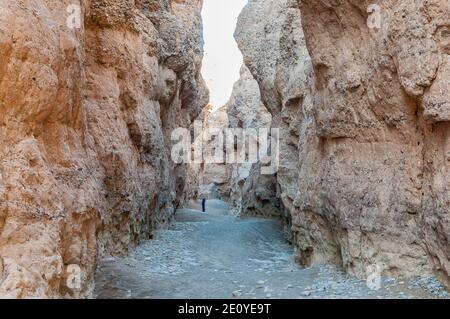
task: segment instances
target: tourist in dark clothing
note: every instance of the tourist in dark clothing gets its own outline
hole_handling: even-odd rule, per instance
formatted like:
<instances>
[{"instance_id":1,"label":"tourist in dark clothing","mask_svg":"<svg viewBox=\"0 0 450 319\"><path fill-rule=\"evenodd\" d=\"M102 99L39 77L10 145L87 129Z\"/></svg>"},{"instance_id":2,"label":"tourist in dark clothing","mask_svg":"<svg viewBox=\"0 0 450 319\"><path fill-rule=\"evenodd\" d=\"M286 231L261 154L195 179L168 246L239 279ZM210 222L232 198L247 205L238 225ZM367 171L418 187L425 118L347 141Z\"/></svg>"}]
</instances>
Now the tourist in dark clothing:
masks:
<instances>
[{"instance_id":1,"label":"tourist in dark clothing","mask_svg":"<svg viewBox=\"0 0 450 319\"><path fill-rule=\"evenodd\" d=\"M202 212L206 212L206 200L204 197L202 200Z\"/></svg>"}]
</instances>

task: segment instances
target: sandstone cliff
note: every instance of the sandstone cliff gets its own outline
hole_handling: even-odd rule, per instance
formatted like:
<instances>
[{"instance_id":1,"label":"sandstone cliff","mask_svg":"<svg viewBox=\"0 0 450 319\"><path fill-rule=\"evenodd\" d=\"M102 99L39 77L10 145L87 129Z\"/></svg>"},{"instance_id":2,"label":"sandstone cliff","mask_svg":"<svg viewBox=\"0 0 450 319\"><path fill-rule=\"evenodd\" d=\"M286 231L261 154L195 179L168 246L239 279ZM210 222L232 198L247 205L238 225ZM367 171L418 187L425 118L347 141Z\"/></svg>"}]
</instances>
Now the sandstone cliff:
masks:
<instances>
[{"instance_id":1,"label":"sandstone cliff","mask_svg":"<svg viewBox=\"0 0 450 319\"><path fill-rule=\"evenodd\" d=\"M239 19L236 36L246 64L259 84L262 101L273 116L273 125L283 130L280 151L281 166L277 178L280 199L292 220L292 231L297 248L299 261L306 265L327 262L337 263L353 274L366 277L368 266L377 265L388 275L414 275L434 272L449 284L450 264L449 236L450 232L450 132L449 53L450 3L445 0L419 1L388 1L250 0Z\"/></svg>"},{"instance_id":2,"label":"sandstone cliff","mask_svg":"<svg viewBox=\"0 0 450 319\"><path fill-rule=\"evenodd\" d=\"M210 104L203 111L197 121L201 121L202 129L201 135L196 137L202 140L202 147L203 163L197 165L200 171L199 180L199 193L201 198L206 198L215 199L219 198L228 199L227 194L229 190L227 182L229 178L229 168L225 163L223 158L215 162L209 160L209 158L215 158L216 151L220 149L220 143L222 143L222 150L224 147L224 138L220 138L217 134L225 134L225 130L228 125L228 117L225 106L215 108Z\"/></svg>"},{"instance_id":3,"label":"sandstone cliff","mask_svg":"<svg viewBox=\"0 0 450 319\"><path fill-rule=\"evenodd\" d=\"M274 175L262 175L261 170L260 163L237 163L230 166L228 186L230 191L228 195L232 210L235 215L279 216L279 202L276 196L276 179ZM262 102L259 90L258 84L246 66L241 66L240 79L235 83L230 99L226 105L230 128L235 128L247 130L252 129L271 128L272 117Z\"/></svg>"},{"instance_id":4,"label":"sandstone cliff","mask_svg":"<svg viewBox=\"0 0 450 319\"><path fill-rule=\"evenodd\" d=\"M220 198L230 203L230 211L234 216L255 215L269 217L280 217L280 202L277 198L276 179L275 175L261 175L261 163L227 163L217 164L205 162L201 170L201 189L202 197ZM244 140L248 141L250 130L264 128L270 129L272 122L272 117L262 102L258 84L246 66L242 65L240 72L240 78L234 85L230 99L224 106L217 109L206 108L200 117L202 121L204 129L214 129L223 134L224 150L224 160L227 160L226 147L227 136L232 131L239 137L235 142L235 152L245 151L248 160L249 145L242 145ZM204 135L204 153L205 159L216 146L218 142ZM246 135L241 137L240 132Z\"/></svg>"},{"instance_id":5,"label":"sandstone cliff","mask_svg":"<svg viewBox=\"0 0 450 319\"><path fill-rule=\"evenodd\" d=\"M170 131L177 126L188 127L208 101L208 92L199 73L202 57L201 0L123 0L47 1L29 2L0 0L0 280L0 297L89 297L92 293L94 273L99 256L126 253L128 248L151 236L153 229L168 222L177 206L191 196L192 175L186 165L174 166L170 160ZM81 272L81 286L67 287L67 280L77 266ZM73 28L68 23L69 15L76 14L78 7L81 14L81 26Z\"/></svg>"}]
</instances>

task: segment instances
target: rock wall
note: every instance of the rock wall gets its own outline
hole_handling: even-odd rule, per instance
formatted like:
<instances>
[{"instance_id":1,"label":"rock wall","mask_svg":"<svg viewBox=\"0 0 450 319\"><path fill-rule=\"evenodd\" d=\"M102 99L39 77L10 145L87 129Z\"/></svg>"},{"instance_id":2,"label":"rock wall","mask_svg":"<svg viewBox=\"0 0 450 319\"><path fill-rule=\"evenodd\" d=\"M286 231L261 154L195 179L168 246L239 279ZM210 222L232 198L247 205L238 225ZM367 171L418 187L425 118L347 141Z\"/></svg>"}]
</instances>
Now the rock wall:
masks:
<instances>
[{"instance_id":1,"label":"rock wall","mask_svg":"<svg viewBox=\"0 0 450 319\"><path fill-rule=\"evenodd\" d=\"M259 182L258 171L252 175L253 183L248 183L249 187L255 189L260 188L272 190L272 203L277 201L278 211L274 210L274 215L284 217L287 226L290 230L295 209L294 202L299 192L298 179L299 151L300 143L310 144L300 136L311 122L311 117L307 117L311 107L309 90L312 73L312 67L306 47L301 24L301 19L297 1L284 1L249 1L240 16L235 34L236 39L244 57L244 62L259 85L261 101L272 116L271 126L280 130L279 150L280 154L280 168L275 176L263 176ZM250 198L251 206L259 206L268 202L255 198ZM257 210L250 213L260 215L268 215ZM303 109L299 107L300 103L306 105ZM307 120L302 122L303 116ZM252 192L246 188L246 192Z\"/></svg>"},{"instance_id":2,"label":"rock wall","mask_svg":"<svg viewBox=\"0 0 450 319\"><path fill-rule=\"evenodd\" d=\"M229 190L228 198L234 215L242 216L245 215L254 215L270 217L280 215L280 203L276 196L276 179L274 175L262 175L261 170L260 163L238 163L229 166L229 173L227 186ZM246 130L250 129L271 128L272 117L262 102L258 84L247 67L243 65L240 72L240 78L234 85L231 97L226 105L229 123L228 127L242 129Z\"/></svg>"},{"instance_id":3,"label":"rock wall","mask_svg":"<svg viewBox=\"0 0 450 319\"><path fill-rule=\"evenodd\" d=\"M217 162L213 162L207 159L210 158L214 158L220 142L226 142L216 136L218 133L225 134L225 130L228 126L228 117L225 105L215 109L211 104L208 107L204 109L201 115L197 120L197 123L202 125L202 131L200 136L195 136L195 134L199 134L199 132L194 132L194 137L202 140L203 163L199 164L195 164L200 166L199 185L199 193L201 198L217 199L219 198L227 200L229 172L229 168L223 161Z\"/></svg>"},{"instance_id":4,"label":"rock wall","mask_svg":"<svg viewBox=\"0 0 450 319\"><path fill-rule=\"evenodd\" d=\"M353 274L366 277L368 266L377 265L388 275L411 275L435 273L448 285L450 270L450 192L450 121L449 68L450 3L445 0L417 1L387 1L251 0L240 16L236 36L246 64L259 84L263 103L273 115L273 124L283 130L280 152L281 167L277 177L279 192L284 208L292 218L292 229L300 263L307 265L326 262L337 263Z\"/></svg>"},{"instance_id":5,"label":"rock wall","mask_svg":"<svg viewBox=\"0 0 450 319\"><path fill-rule=\"evenodd\" d=\"M202 57L201 0L150 0L16 1L0 0L0 272L0 297L24 298L35 297L88 297L92 295L94 274L98 258L110 254L124 254L141 240L151 237L153 228L167 224L177 206L192 195L195 176L186 165L174 166L170 160L170 132L175 127L188 127L208 101L208 92L199 73ZM75 28L77 7L81 15L80 26ZM70 281L79 273L81 281Z\"/></svg>"},{"instance_id":6,"label":"rock wall","mask_svg":"<svg viewBox=\"0 0 450 319\"><path fill-rule=\"evenodd\" d=\"M201 183L200 192L204 198L219 198L230 203L231 214L236 216L255 215L269 217L280 217L280 202L277 198L276 179L275 175L261 175L261 163L225 163L217 164L205 162L202 166L200 177ZM239 134L238 130L242 130L248 140L250 129L270 128L272 124L272 117L262 102L258 84L246 66L242 65L240 72L240 79L234 84L230 100L223 106L213 110L211 106L205 109L199 118L202 122L204 130L212 129L223 134L224 157L225 161L227 157L226 140L230 129L237 129L234 134ZM217 148L217 140L206 133L203 137L204 143L203 148L205 160ZM235 152L241 152L243 139L239 137L239 143L235 142ZM248 159L248 145L245 145L246 156Z\"/></svg>"}]
</instances>

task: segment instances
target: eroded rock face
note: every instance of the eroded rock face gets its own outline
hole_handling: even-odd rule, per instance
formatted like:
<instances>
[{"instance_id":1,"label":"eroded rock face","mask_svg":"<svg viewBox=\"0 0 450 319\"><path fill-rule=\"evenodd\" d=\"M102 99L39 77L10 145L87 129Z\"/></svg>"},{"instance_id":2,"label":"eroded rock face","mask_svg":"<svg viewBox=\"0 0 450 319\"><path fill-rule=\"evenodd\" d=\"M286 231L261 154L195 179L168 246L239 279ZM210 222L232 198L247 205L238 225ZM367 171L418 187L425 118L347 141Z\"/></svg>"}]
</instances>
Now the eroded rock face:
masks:
<instances>
[{"instance_id":1,"label":"eroded rock face","mask_svg":"<svg viewBox=\"0 0 450 319\"><path fill-rule=\"evenodd\" d=\"M170 131L177 126L188 127L208 101L208 93L199 72L203 53L200 16L201 0L170 1L166 0L57 1L23 2L0 0L0 194L0 296L17 298L36 297L87 297L92 295L94 273L98 257L110 254L122 254L142 239L150 238L153 228L167 223L178 205L191 196L194 176L185 165L174 166L170 160ZM67 21L72 3L81 7L81 28L68 28ZM71 275L77 275L78 269L81 279L79 287L71 285Z\"/></svg>"},{"instance_id":2,"label":"eroded rock face","mask_svg":"<svg viewBox=\"0 0 450 319\"><path fill-rule=\"evenodd\" d=\"M209 163L208 158L218 146L216 137L212 140L207 132L203 137L204 141L203 149L205 162L202 166L200 178L202 182L200 187L202 197L219 198L230 203L230 213L235 216L254 215L269 217L280 217L280 202L277 196L276 175L261 175L261 163L249 161L249 147L248 142L253 133L258 134L258 130L263 128L270 130L272 123L272 117L262 102L258 84L244 64L240 71L240 78L234 85L230 99L224 106L217 109L206 108L200 117L205 130L211 129L224 135L220 142L224 150L223 156L224 163L219 164ZM235 135L233 144L228 150L227 145L231 134ZM229 161L230 156L229 152L234 152L234 162ZM245 164L240 156L240 154L245 153Z\"/></svg>"},{"instance_id":3,"label":"eroded rock face","mask_svg":"<svg viewBox=\"0 0 450 319\"><path fill-rule=\"evenodd\" d=\"M379 265L387 275L413 275L435 272L448 283L450 268L449 236L450 232L449 172L450 130L448 113L449 95L449 2L444 0L422 1L336 1L264 0L249 2L239 20L236 36L246 64L260 85L262 100L273 116L273 124L286 132L280 148L281 168L277 177L282 201L292 220L292 228L300 262L307 265L325 262L336 262L355 275L365 276L369 265ZM378 26L374 15L380 13Z\"/></svg>"},{"instance_id":4,"label":"eroded rock face","mask_svg":"<svg viewBox=\"0 0 450 319\"><path fill-rule=\"evenodd\" d=\"M299 147L302 142L309 146L309 141L304 140L304 136L300 137L310 127L311 118L302 122L302 118L307 118L312 105L309 90L312 73L312 67L306 47L301 24L300 12L296 1L250 1L241 14L238 23L235 36L244 57L244 61L259 85L262 101L272 115L272 127L280 130L279 150L280 154L280 166L276 175L271 179L265 175L261 182L251 183L253 188L275 189L276 193L275 197L280 203L280 212L274 213L283 217L289 228L295 208L293 204L299 190L298 181ZM301 103L306 106L301 108ZM256 206L261 205L256 201Z\"/></svg>"},{"instance_id":5,"label":"eroded rock face","mask_svg":"<svg viewBox=\"0 0 450 319\"><path fill-rule=\"evenodd\" d=\"M224 160L224 155L220 156L218 152L225 147L225 130L228 126L228 116L226 106L215 108L211 105L207 106L197 120L202 129L198 132L194 132L195 140L203 142L201 147L203 159L202 164L193 164L193 166L200 166L199 185L199 197L208 199L228 198L227 194L229 190L228 184L230 169Z\"/></svg>"},{"instance_id":6,"label":"eroded rock face","mask_svg":"<svg viewBox=\"0 0 450 319\"><path fill-rule=\"evenodd\" d=\"M230 203L233 214L237 215L280 216L280 203L276 195L276 177L273 175L261 175L261 163L237 163L233 165L229 165L229 177L227 185L229 190L228 199ZM250 134L250 130L257 130L262 128L271 129L272 117L262 102L258 84L246 66L242 65L240 73L240 78L234 85L231 97L226 106L229 123L229 128L243 129L246 135Z\"/></svg>"}]
</instances>

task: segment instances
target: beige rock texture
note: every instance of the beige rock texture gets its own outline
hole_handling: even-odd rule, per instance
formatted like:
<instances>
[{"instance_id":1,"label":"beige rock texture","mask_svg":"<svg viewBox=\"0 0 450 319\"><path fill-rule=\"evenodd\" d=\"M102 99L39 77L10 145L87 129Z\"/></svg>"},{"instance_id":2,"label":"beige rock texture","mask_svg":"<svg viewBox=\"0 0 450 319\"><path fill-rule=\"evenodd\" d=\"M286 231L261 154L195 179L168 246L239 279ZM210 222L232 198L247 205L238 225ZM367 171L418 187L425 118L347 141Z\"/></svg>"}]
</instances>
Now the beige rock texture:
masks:
<instances>
[{"instance_id":1,"label":"beige rock texture","mask_svg":"<svg viewBox=\"0 0 450 319\"><path fill-rule=\"evenodd\" d=\"M202 122L205 133L203 137L203 153L205 161L202 166L200 178L200 193L202 198L218 198L230 202L230 213L235 216L254 215L269 217L280 217L280 203L276 195L276 179L274 175L261 175L261 168L259 163L226 163L216 164L207 162L208 155L213 154L217 146L217 140L210 138L206 132L209 128L223 134L224 157L227 151L225 146L228 129L242 129L247 135L249 129L271 128L272 117L262 102L258 84L244 64L240 71L240 78L234 85L230 99L224 106L217 108L210 106L204 110L199 118ZM235 151L243 145L235 144ZM248 145L246 145L246 153L248 156Z\"/></svg>"},{"instance_id":2,"label":"beige rock texture","mask_svg":"<svg viewBox=\"0 0 450 319\"><path fill-rule=\"evenodd\" d=\"M212 160L216 158L217 151L224 150L225 141L224 138L225 130L228 126L228 116L225 106L215 108L210 104L203 112L201 116L197 120L202 120L202 142L203 162L201 165L201 169L199 188L200 197L212 199L226 198L226 193L228 189L229 168L226 164L224 155L221 159L217 154L217 162ZM219 133L222 137L218 137Z\"/></svg>"},{"instance_id":3,"label":"beige rock texture","mask_svg":"<svg viewBox=\"0 0 450 319\"><path fill-rule=\"evenodd\" d=\"M284 1L249 1L240 16L235 34L236 39L244 57L244 62L259 85L260 96L263 103L272 116L271 126L280 130L279 152L280 156L280 167L275 177L263 176L261 182L256 181L259 171L252 174L251 188L263 188L272 190L272 202L278 201L279 211L275 210L272 215L280 216L285 220L287 228L291 229L291 220L295 210L293 203L299 191L298 180L299 148L300 143L309 143L300 138L303 113L308 113L311 107L309 89L312 76L312 67L304 39L299 8L297 1ZM309 118L302 125L307 126L313 119ZM262 215L260 210L252 211L251 214ZM258 206L258 202L251 198L248 200ZM302 109L298 105L302 103L308 106ZM288 230L287 235L293 235Z\"/></svg>"},{"instance_id":4,"label":"beige rock texture","mask_svg":"<svg viewBox=\"0 0 450 319\"><path fill-rule=\"evenodd\" d=\"M229 191L227 195L227 199L230 203L232 213L237 216L254 215L269 217L274 216L278 217L280 213L280 202L277 198L276 193L276 179L274 175L261 175L261 163L237 163L229 166L229 172L227 184ZM270 129L272 121L272 117L262 102L258 84L246 66L244 64L241 68L239 80L234 84L232 94L228 102L225 107L228 115L228 128L236 128L244 130L265 128Z\"/></svg>"},{"instance_id":5,"label":"beige rock texture","mask_svg":"<svg viewBox=\"0 0 450 319\"><path fill-rule=\"evenodd\" d=\"M262 101L273 116L273 125L283 130L280 151L281 168L277 175L278 194L286 214L290 216L293 239L298 251L298 260L305 265L332 262L342 266L350 273L366 277L371 266L378 265L384 274L409 276L435 273L448 285L450 270L450 164L449 83L450 3L446 0L415 1L305 0L250 0L240 17L235 35L247 66L260 86Z\"/></svg>"},{"instance_id":6,"label":"beige rock texture","mask_svg":"<svg viewBox=\"0 0 450 319\"><path fill-rule=\"evenodd\" d=\"M126 254L129 248L152 236L152 230L168 223L177 207L195 193L195 173L186 165L174 165L170 159L170 131L176 127L188 127L208 101L208 91L199 73L203 54L202 30L200 13L202 0L98 0L18 1L0 0L0 298L49 298L92 297L93 278L98 259L103 256ZM81 13L80 28L71 28L67 21L73 22L78 7ZM79 274L80 281L70 281Z\"/></svg>"}]
</instances>

